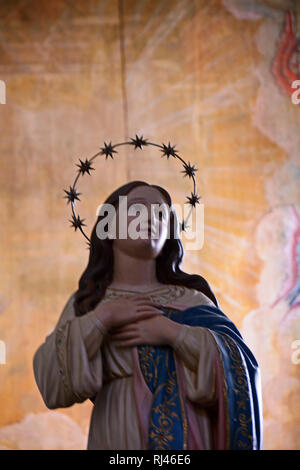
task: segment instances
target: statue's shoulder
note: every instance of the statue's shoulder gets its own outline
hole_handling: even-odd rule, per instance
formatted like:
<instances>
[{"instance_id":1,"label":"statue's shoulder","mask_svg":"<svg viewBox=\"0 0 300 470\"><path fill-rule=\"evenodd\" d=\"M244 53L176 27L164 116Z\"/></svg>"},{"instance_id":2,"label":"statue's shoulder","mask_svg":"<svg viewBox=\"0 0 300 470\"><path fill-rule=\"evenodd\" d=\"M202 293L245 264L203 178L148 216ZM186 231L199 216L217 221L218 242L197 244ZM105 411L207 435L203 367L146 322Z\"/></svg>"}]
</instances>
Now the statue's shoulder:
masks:
<instances>
[{"instance_id":1,"label":"statue's shoulder","mask_svg":"<svg viewBox=\"0 0 300 470\"><path fill-rule=\"evenodd\" d=\"M181 296L177 299L177 303L181 303L184 305L193 306L200 305L204 305L215 306L214 302L208 297L203 293L193 288L184 287L184 290Z\"/></svg>"}]
</instances>

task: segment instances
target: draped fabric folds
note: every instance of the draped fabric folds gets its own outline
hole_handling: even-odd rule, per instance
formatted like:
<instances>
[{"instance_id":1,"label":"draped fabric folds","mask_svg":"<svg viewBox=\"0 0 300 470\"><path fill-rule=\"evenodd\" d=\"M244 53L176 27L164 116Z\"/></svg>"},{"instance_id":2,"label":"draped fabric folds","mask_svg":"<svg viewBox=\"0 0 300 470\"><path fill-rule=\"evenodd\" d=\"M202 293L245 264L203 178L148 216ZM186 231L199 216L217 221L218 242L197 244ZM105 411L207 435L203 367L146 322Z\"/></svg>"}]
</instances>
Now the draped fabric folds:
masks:
<instances>
[{"instance_id":1,"label":"draped fabric folds","mask_svg":"<svg viewBox=\"0 0 300 470\"><path fill-rule=\"evenodd\" d=\"M217 392L224 406L217 411L213 409L211 414L214 425L214 449L223 448L238 450L262 449L262 416L260 378L259 368L254 356L245 343L240 333L236 327L219 308L207 305L199 305L181 311L160 307L169 318L177 323L207 328L214 337L219 355L219 365L221 369L216 382ZM184 409L185 399L176 372L176 358L171 348L167 346L138 346L138 355L144 379L153 396L153 401L150 413L148 436L148 445L150 449L182 449L187 448L187 442L188 426ZM224 426L223 439L218 438L222 433L221 426Z\"/></svg>"},{"instance_id":2,"label":"draped fabric folds","mask_svg":"<svg viewBox=\"0 0 300 470\"><path fill-rule=\"evenodd\" d=\"M130 347L119 347L105 331L94 310L80 317L75 317L74 294L68 300L53 331L47 336L34 355L33 366L36 383L46 406L50 409L65 408L89 399L94 403L91 416L87 448L92 450L181 449L195 450L216 449L260 449L262 445L262 416L259 368L255 359L236 327L214 303L200 292L183 286L167 285L161 289L148 293L149 298L158 306L169 319L181 325L174 344L157 346L147 344ZM101 303L117 298L135 296L136 292L108 288Z\"/></svg>"}]
</instances>

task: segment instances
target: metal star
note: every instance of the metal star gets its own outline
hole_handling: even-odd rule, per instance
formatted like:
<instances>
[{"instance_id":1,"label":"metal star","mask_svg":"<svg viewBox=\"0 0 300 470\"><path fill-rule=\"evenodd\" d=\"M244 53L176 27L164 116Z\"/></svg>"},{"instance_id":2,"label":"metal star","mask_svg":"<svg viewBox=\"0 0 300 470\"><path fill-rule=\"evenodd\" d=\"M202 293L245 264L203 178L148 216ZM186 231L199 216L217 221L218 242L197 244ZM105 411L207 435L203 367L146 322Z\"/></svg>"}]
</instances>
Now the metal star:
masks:
<instances>
[{"instance_id":1,"label":"metal star","mask_svg":"<svg viewBox=\"0 0 300 470\"><path fill-rule=\"evenodd\" d=\"M191 177L190 178L194 176L196 171L198 171L194 164L192 167L189 161L187 165L187 163L182 164L184 165L184 170L180 172L184 173L184 177L187 176Z\"/></svg>"},{"instance_id":2,"label":"metal star","mask_svg":"<svg viewBox=\"0 0 300 470\"><path fill-rule=\"evenodd\" d=\"M199 196L195 193L191 193L191 197L188 197L187 195L188 203L194 207L195 207L198 202L199 204L199 201L201 197L202 196Z\"/></svg>"},{"instance_id":3,"label":"metal star","mask_svg":"<svg viewBox=\"0 0 300 470\"><path fill-rule=\"evenodd\" d=\"M176 157L176 153L175 146L171 146L169 141L168 146L167 147L164 143L163 145L162 143L163 147L161 150L163 153L162 157L166 155L168 160L170 155L174 157Z\"/></svg>"},{"instance_id":4,"label":"metal star","mask_svg":"<svg viewBox=\"0 0 300 470\"><path fill-rule=\"evenodd\" d=\"M80 164L76 164L77 167L79 167L79 174L80 172L83 176L86 172L87 173L90 175L90 170L94 170L94 169L91 165L91 161L87 159L86 158L85 162L80 159L79 158Z\"/></svg>"},{"instance_id":5,"label":"metal star","mask_svg":"<svg viewBox=\"0 0 300 470\"><path fill-rule=\"evenodd\" d=\"M106 142L104 142L104 146L105 147L101 148L101 154L104 155L105 153L106 159L107 159L109 155L113 160L113 153L117 153L117 151L113 149L113 146L111 141L107 146Z\"/></svg>"},{"instance_id":6,"label":"metal star","mask_svg":"<svg viewBox=\"0 0 300 470\"><path fill-rule=\"evenodd\" d=\"M67 195L63 197L67 199L68 199L68 205L70 202L74 202L76 200L80 201L79 197L78 196L82 193L78 193L75 188L70 186L70 190L69 191L65 190L64 191L66 194Z\"/></svg>"},{"instance_id":7,"label":"metal star","mask_svg":"<svg viewBox=\"0 0 300 470\"><path fill-rule=\"evenodd\" d=\"M77 219L72 213L72 220L70 220L68 221L72 223L71 227L74 227L76 232L77 228L79 228L79 230L82 226L86 226L87 225L82 222L86 219L80 219L80 217L78 214Z\"/></svg>"},{"instance_id":8,"label":"metal star","mask_svg":"<svg viewBox=\"0 0 300 470\"><path fill-rule=\"evenodd\" d=\"M148 143L147 139L143 139L143 136L139 137L138 138L137 134L135 139L131 138L131 140L130 144L135 146L135 150L137 148L143 149L143 145L144 146L148 145Z\"/></svg>"}]
</instances>

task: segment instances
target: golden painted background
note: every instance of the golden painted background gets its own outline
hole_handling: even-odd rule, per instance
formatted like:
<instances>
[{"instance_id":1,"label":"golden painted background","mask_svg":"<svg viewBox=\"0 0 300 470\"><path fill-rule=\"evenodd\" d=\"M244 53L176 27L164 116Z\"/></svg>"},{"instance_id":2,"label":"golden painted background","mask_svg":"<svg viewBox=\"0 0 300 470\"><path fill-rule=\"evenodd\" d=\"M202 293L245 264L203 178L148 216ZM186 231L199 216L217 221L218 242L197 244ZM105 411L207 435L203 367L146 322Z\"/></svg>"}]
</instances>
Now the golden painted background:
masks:
<instances>
[{"instance_id":1,"label":"golden painted background","mask_svg":"<svg viewBox=\"0 0 300 470\"><path fill-rule=\"evenodd\" d=\"M78 159L93 156L105 142L117 143L142 134L151 141L175 144L181 156L197 165L197 185L205 206L205 242L202 251L186 251L183 270L201 274L208 280L224 311L241 330L261 365L264 403L264 449L300 449L299 366L292 361L292 343L300 339L298 306L289 302L288 293L300 283L295 248L299 239L299 186L300 110L278 86L271 72L271 65L282 29L285 9L293 7L294 1L180 0L97 0L5 1L0 1L0 79L6 83L6 104L0 105L1 277L0 306L0 339L6 345L6 362L0 365L0 449L85 449L92 405L89 401L68 408L51 411L45 407L34 380L32 362L35 351L53 329L68 298L76 290L78 280L87 263L88 253L83 237L69 227L70 212L62 193L74 180ZM95 162L97 172L81 179L78 188L82 195L79 212L91 231L97 207L116 188L130 180L139 179L164 186L176 202L182 204L191 189L178 164L161 158L155 149L134 152L124 147L118 158Z\"/></svg>"}]
</instances>

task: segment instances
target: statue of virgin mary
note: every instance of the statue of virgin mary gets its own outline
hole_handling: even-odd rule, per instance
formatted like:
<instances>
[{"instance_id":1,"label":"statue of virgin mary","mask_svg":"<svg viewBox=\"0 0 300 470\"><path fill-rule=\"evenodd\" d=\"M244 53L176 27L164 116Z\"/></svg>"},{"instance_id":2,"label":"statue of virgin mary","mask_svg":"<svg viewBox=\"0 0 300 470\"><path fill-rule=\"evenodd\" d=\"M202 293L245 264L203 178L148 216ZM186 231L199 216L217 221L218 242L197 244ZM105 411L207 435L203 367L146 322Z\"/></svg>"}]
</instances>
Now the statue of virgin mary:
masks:
<instances>
[{"instance_id":1,"label":"statue of virgin mary","mask_svg":"<svg viewBox=\"0 0 300 470\"><path fill-rule=\"evenodd\" d=\"M69 407L89 399L93 402L87 449L116 450L153 450L260 449L262 445L262 417L260 373L257 361L234 324L222 311L208 283L201 275L184 273L180 268L184 253L182 241L174 236L175 213L170 209L168 217L157 217L158 237L152 238L148 224L143 238L120 237L101 239L97 234L97 225L103 218L103 214L98 217L92 232L88 264L79 281L78 290L69 297L52 333L47 336L34 355L33 366L36 382L45 404L50 409ZM142 202L147 208L156 203L165 203L172 209L172 198L164 188L141 181L133 181L114 191L104 202L114 206L118 214L119 196L127 196L128 208ZM167 232L167 223L171 229Z\"/></svg>"}]
</instances>

